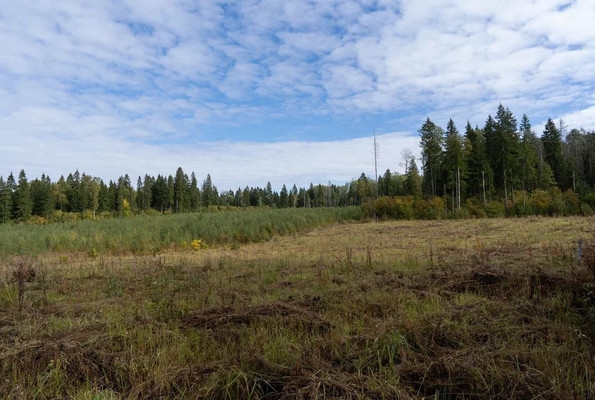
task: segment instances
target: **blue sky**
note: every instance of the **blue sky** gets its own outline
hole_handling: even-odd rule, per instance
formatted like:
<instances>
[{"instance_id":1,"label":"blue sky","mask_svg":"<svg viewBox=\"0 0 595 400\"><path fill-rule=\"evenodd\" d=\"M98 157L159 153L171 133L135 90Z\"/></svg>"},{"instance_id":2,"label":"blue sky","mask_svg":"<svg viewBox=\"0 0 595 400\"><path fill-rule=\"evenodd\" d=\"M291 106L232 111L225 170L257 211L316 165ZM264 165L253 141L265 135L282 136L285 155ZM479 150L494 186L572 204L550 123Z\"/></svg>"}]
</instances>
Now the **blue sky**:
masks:
<instances>
[{"instance_id":1,"label":"blue sky","mask_svg":"<svg viewBox=\"0 0 595 400\"><path fill-rule=\"evenodd\" d=\"M202 179L209 172L219 189L274 184L344 183L364 173L374 176L373 131L379 135L379 170L402 171L402 152L419 153L417 131L427 117L444 128L451 117L462 133L467 120L481 127L501 102L519 118L526 112L539 136L546 118L563 119L569 128L595 129L595 31L592 27L595 3L589 0L566 1L408 0L397 1L271 0L219 1L215 0L23 1L3 1L0 10L0 176L25 169L30 179L48 173L53 180L76 169L109 180L127 173L135 180L138 175L174 174L178 166Z\"/></svg>"}]
</instances>

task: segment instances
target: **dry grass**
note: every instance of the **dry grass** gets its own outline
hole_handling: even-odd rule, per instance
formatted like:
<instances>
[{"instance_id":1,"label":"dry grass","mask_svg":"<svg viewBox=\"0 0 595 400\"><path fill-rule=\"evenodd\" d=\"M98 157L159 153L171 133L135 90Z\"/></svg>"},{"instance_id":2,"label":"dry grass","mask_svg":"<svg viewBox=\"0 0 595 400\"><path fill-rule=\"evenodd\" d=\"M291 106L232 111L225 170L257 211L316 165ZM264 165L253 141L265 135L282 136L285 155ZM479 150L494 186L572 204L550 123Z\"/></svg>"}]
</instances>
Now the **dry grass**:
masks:
<instances>
[{"instance_id":1,"label":"dry grass","mask_svg":"<svg viewBox=\"0 0 595 400\"><path fill-rule=\"evenodd\" d=\"M334 225L301 235L277 237L266 243L137 257L78 254L52 254L32 260L37 273L33 282L24 282L23 300L19 301L18 283L12 277L14 266L24 265L21 258L4 260L0 283L0 394L2 398L61 398L84 399L152 398L390 399L558 399L595 397L595 284L588 265L578 266L575 249L579 238L591 241L593 218L392 222ZM590 253L585 245L585 265Z\"/></svg>"}]
</instances>

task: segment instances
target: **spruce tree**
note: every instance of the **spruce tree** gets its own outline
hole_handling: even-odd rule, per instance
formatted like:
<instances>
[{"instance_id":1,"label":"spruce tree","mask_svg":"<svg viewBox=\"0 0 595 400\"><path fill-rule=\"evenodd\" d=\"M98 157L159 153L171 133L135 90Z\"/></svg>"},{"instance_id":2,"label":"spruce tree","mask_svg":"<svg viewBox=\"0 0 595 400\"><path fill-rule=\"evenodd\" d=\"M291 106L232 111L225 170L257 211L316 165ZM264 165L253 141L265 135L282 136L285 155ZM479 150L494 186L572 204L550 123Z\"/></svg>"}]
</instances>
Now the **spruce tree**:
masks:
<instances>
[{"instance_id":1,"label":"spruce tree","mask_svg":"<svg viewBox=\"0 0 595 400\"><path fill-rule=\"evenodd\" d=\"M289 196L287 188L285 184L283 184L279 197L279 204L281 208L287 208L289 205Z\"/></svg>"},{"instance_id":2,"label":"spruce tree","mask_svg":"<svg viewBox=\"0 0 595 400\"><path fill-rule=\"evenodd\" d=\"M407 172L405 180L405 188L406 194L417 198L422 195L422 178L420 177L419 170L415 161L415 157L411 157L408 163Z\"/></svg>"},{"instance_id":3,"label":"spruce tree","mask_svg":"<svg viewBox=\"0 0 595 400\"><path fill-rule=\"evenodd\" d=\"M176 172L174 180L174 196L173 200L174 212L178 213L187 211L190 207L190 203L189 186L188 177L183 171L181 167L179 167Z\"/></svg>"},{"instance_id":4,"label":"spruce tree","mask_svg":"<svg viewBox=\"0 0 595 400\"><path fill-rule=\"evenodd\" d=\"M6 181L0 176L0 223L5 223L10 221L12 217L12 191L10 187Z\"/></svg>"},{"instance_id":5,"label":"spruce tree","mask_svg":"<svg viewBox=\"0 0 595 400\"><path fill-rule=\"evenodd\" d=\"M31 180L30 186L32 203L32 214L46 218L48 218L52 210L54 204L52 194L52 186L51 179L43 173L40 179Z\"/></svg>"},{"instance_id":6,"label":"spruce tree","mask_svg":"<svg viewBox=\"0 0 595 400\"><path fill-rule=\"evenodd\" d=\"M442 159L441 168L443 176L443 182L447 189L447 194L451 194L453 199L458 199L457 206L460 206L461 194L463 191L461 187L465 177L464 147L462 138L459 133L453 120L451 118L447 125L445 145Z\"/></svg>"},{"instance_id":7,"label":"spruce tree","mask_svg":"<svg viewBox=\"0 0 595 400\"><path fill-rule=\"evenodd\" d=\"M168 190L167 182L164 176L158 175L154 183L151 188L152 192L152 207L163 214L167 208L169 203L168 198L169 197Z\"/></svg>"},{"instance_id":8,"label":"spruce tree","mask_svg":"<svg viewBox=\"0 0 595 400\"><path fill-rule=\"evenodd\" d=\"M208 173L206 178L203 182L202 189L202 204L204 207L208 207L209 205L213 205L216 203L214 197L212 180L210 174L209 175Z\"/></svg>"},{"instance_id":9,"label":"spruce tree","mask_svg":"<svg viewBox=\"0 0 595 400\"><path fill-rule=\"evenodd\" d=\"M194 212L198 211L200 206L200 197L201 195L199 190L196 176L192 171L190 181L189 195L190 203L190 209Z\"/></svg>"},{"instance_id":10,"label":"spruce tree","mask_svg":"<svg viewBox=\"0 0 595 400\"><path fill-rule=\"evenodd\" d=\"M532 191L538 187L538 179L539 159L538 154L539 144L536 136L532 129L530 121L527 115L523 114L519 127L521 135L521 148L520 153L522 181L523 190Z\"/></svg>"},{"instance_id":11,"label":"spruce tree","mask_svg":"<svg viewBox=\"0 0 595 400\"><path fill-rule=\"evenodd\" d=\"M419 131L421 138L420 143L422 156L423 188L425 195L433 196L437 194L437 190L439 183L440 167L441 163L443 140L443 130L432 122L428 117Z\"/></svg>"},{"instance_id":12,"label":"spruce tree","mask_svg":"<svg viewBox=\"0 0 595 400\"><path fill-rule=\"evenodd\" d=\"M488 168L488 162L486 156L485 142L482 130L477 127L473 129L468 120L465 131L465 155L467 178L467 192L469 196L475 196L482 197L484 191L486 172Z\"/></svg>"},{"instance_id":13,"label":"spruce tree","mask_svg":"<svg viewBox=\"0 0 595 400\"><path fill-rule=\"evenodd\" d=\"M545 162L550 166L554 178L557 185L559 185L561 189L565 189L565 165L562 152L562 141L560 132L550 117L545 125L542 137L541 138L543 144L544 158Z\"/></svg>"},{"instance_id":14,"label":"spruce tree","mask_svg":"<svg viewBox=\"0 0 595 400\"><path fill-rule=\"evenodd\" d=\"M495 161L492 166L495 184L503 190L510 190L514 186L519 187L520 177L518 172L520 163L519 155L520 139L517 130L517 122L511 111L500 104L497 111L495 131L496 132Z\"/></svg>"},{"instance_id":15,"label":"spruce tree","mask_svg":"<svg viewBox=\"0 0 595 400\"><path fill-rule=\"evenodd\" d=\"M30 193L30 187L24 170L21 170L19 174L18 183L14 192L13 193L12 212L14 220L21 221L26 221L32 216L32 201Z\"/></svg>"}]
</instances>

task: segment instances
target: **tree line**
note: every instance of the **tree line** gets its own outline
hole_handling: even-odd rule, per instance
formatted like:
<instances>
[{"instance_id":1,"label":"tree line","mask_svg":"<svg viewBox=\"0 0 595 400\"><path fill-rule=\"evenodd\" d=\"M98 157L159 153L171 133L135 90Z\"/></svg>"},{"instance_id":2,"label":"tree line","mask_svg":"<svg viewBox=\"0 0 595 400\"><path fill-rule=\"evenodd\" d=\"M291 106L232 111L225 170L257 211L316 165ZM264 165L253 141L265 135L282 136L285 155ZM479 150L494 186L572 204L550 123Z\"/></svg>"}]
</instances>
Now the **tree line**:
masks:
<instances>
[{"instance_id":1,"label":"tree line","mask_svg":"<svg viewBox=\"0 0 595 400\"><path fill-rule=\"evenodd\" d=\"M388 171L378 181L380 196L408 195L413 199L424 199L425 203L406 201L381 201L369 204L371 215L381 212L397 215L428 215L427 209L434 209L434 216L440 208L441 215L455 214L474 215L589 214L595 206L595 171L592 164L595 153L595 132L576 128L569 130L562 119L557 124L549 117L539 135L533 130L529 117L524 113L519 123L509 108L500 104L494 117L489 114L483 127L473 126L468 120L462 135L451 118L444 129L428 118L419 129L421 153L421 172L417 170L416 160L408 153L404 155L406 169L404 177L395 176Z\"/></svg>"},{"instance_id":2,"label":"tree line","mask_svg":"<svg viewBox=\"0 0 595 400\"><path fill-rule=\"evenodd\" d=\"M345 185L321 184L298 188L295 184L290 188L284 185L280 191L273 190L270 181L263 187L248 187L219 192L208 173L200 185L194 172L188 176L180 166L173 175L139 176L135 186L127 174L106 183L100 178L76 171L53 182L47 174L30 181L22 169L16 179L11 172L6 179L0 176L0 223L34 221L45 221L112 216L120 217L136 213L178 213L217 209L223 207L339 207L365 204L380 197L420 199L426 201L422 208L441 206L446 213L492 206L496 203L503 205L506 215L528 214L525 195L553 202L558 193L572 192L584 207L581 212L595 206L595 171L592 164L595 154L595 132L568 128L561 119L557 124L549 118L539 136L533 129L527 116L523 115L519 124L509 108L499 105L494 117L488 116L483 127L474 126L468 121L462 135L451 118L444 129L427 118L420 128L421 171L411 151L404 151L401 156L404 173L395 173L388 170L376 179L363 174ZM575 199L568 194L565 199Z\"/></svg>"},{"instance_id":3,"label":"tree line","mask_svg":"<svg viewBox=\"0 0 595 400\"><path fill-rule=\"evenodd\" d=\"M561 119L557 125L551 118L546 121L540 136L533 130L529 118L524 113L519 124L511 111L500 104L494 117L488 116L483 128L473 127L468 121L462 136L451 118L444 130L428 118L420 128L422 163L422 191L425 196L441 195L455 198L457 208L465 198L476 198L486 203L491 200L503 198L506 206L517 191L550 190L556 186L560 191L573 190L584 198L595 185L595 172L593 168L593 156L595 152L595 133L577 129L569 130Z\"/></svg>"},{"instance_id":4,"label":"tree line","mask_svg":"<svg viewBox=\"0 0 595 400\"><path fill-rule=\"evenodd\" d=\"M88 218L121 217L139 213L182 213L214 210L226 207L269 207L273 208L330 207L340 207L360 204L374 193L375 181L363 175L357 181L340 186L332 184L325 185L321 184L298 188L295 183L289 190L285 184L280 191L274 191L270 182L263 187L248 187L220 192L213 183L209 173L200 185L194 171L189 176L180 166L174 175L139 176L134 186L128 174L106 183L100 178L76 171L53 181L45 174L33 180L28 180L25 170L21 170L16 179L12 171L6 179L0 176L0 223L31 221L41 223L48 221L61 221Z\"/></svg>"}]
</instances>

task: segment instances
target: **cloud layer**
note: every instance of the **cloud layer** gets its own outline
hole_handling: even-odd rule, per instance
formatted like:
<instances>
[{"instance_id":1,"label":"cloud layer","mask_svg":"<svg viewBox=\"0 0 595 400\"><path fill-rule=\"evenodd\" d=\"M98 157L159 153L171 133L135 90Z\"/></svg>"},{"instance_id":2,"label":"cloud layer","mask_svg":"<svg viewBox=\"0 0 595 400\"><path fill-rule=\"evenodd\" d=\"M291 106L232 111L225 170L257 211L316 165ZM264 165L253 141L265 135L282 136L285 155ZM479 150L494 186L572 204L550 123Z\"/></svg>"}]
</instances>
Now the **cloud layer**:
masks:
<instances>
[{"instance_id":1,"label":"cloud layer","mask_svg":"<svg viewBox=\"0 0 595 400\"><path fill-rule=\"evenodd\" d=\"M452 117L461 131L467 120L480 126L501 102L519 116L526 112L538 133L547 117L563 118L569 127L595 129L595 31L590 28L595 6L590 0L563 1L543 0L531 3L433 0L428 2L371 0L351 1L317 0L276 1L270 0L217 1L30 1L3 4L0 13L0 132L2 169L25 169L31 176L43 172L61 174L77 169L109 179L121 174L173 173L177 167L222 177L219 186L261 185L270 180L286 183L351 179L368 168L370 151L365 146L374 127L383 132L403 132L385 137L389 142L386 167L397 170L402 148L416 149L418 128L428 116L442 126ZM359 152L349 150L358 145L364 146Z\"/></svg>"}]
</instances>

